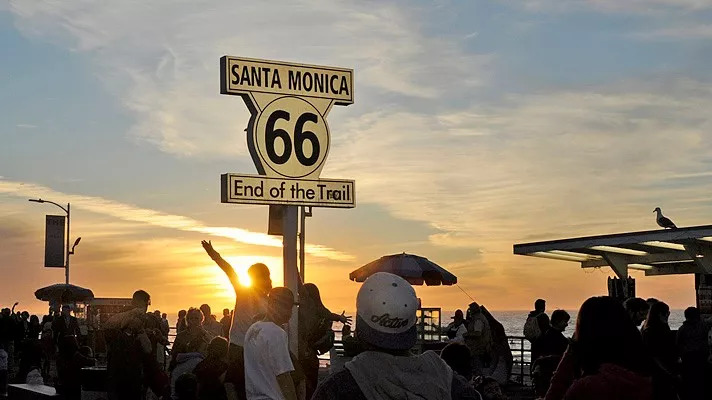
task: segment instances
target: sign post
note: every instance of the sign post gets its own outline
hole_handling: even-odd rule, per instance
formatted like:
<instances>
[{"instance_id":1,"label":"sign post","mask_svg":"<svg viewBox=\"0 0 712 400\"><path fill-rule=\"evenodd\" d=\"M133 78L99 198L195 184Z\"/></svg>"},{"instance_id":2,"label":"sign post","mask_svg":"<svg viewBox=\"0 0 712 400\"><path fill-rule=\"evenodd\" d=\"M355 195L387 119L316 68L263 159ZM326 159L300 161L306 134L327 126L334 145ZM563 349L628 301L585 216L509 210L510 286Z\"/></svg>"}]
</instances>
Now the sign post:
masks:
<instances>
[{"instance_id":1,"label":"sign post","mask_svg":"<svg viewBox=\"0 0 712 400\"><path fill-rule=\"evenodd\" d=\"M355 182L351 180L319 178L330 148L330 133L326 118L333 105L348 105L353 103L353 70L349 69L227 56L220 58L221 94L241 96L251 113L247 131L248 148L259 175L227 173L221 176L221 203L282 205L282 219L284 283L297 297L300 280L300 272L297 266L297 234L300 207L355 208ZM289 325L290 349L297 352L297 313L295 309ZM274 226L271 212L269 232L279 232ZM303 251L304 235L300 235L300 252Z\"/></svg>"}]
</instances>

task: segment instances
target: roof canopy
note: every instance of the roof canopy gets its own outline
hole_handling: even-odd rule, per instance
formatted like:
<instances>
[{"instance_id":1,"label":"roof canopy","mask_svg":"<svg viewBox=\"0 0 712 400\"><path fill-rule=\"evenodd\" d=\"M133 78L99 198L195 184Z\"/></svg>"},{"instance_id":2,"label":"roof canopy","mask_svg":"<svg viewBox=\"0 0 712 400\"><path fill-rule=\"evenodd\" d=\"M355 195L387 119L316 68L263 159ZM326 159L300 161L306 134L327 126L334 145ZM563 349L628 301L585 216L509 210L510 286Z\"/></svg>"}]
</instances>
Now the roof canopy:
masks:
<instances>
[{"instance_id":1,"label":"roof canopy","mask_svg":"<svg viewBox=\"0 0 712 400\"><path fill-rule=\"evenodd\" d=\"M513 249L515 254L578 262L582 268L590 268L610 266L619 277L627 278L629 269L644 270L646 276L657 275L700 273L712 274L712 225L662 230L644 231L565 239L531 243L515 244Z\"/></svg>"}]
</instances>

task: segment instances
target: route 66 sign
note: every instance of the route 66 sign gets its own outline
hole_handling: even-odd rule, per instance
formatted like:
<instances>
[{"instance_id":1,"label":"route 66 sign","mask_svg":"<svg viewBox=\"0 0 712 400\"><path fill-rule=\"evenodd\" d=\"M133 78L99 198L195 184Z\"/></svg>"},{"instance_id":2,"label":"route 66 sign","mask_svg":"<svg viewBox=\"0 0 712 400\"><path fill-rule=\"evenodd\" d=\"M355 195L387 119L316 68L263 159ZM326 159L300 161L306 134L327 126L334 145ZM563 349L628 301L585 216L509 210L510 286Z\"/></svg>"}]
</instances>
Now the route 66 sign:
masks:
<instances>
[{"instance_id":1,"label":"route 66 sign","mask_svg":"<svg viewBox=\"0 0 712 400\"><path fill-rule=\"evenodd\" d=\"M259 175L289 179L318 179L329 151L330 143L330 133L326 118L333 105L348 105L353 103L353 70L349 69L224 56L221 60L221 94L240 95L252 113L248 126L248 146Z\"/></svg>"},{"instance_id":2,"label":"route 66 sign","mask_svg":"<svg viewBox=\"0 0 712 400\"><path fill-rule=\"evenodd\" d=\"M321 207L351 208L355 206L355 184L353 180L319 179L330 149L330 133L326 118L333 105L348 105L353 103L353 70L349 69L224 56L220 59L221 73L221 94L241 96L251 113L247 131L248 146L254 163L260 175L249 175L229 173L221 175L221 199L222 203L299 205Z\"/></svg>"}]
</instances>

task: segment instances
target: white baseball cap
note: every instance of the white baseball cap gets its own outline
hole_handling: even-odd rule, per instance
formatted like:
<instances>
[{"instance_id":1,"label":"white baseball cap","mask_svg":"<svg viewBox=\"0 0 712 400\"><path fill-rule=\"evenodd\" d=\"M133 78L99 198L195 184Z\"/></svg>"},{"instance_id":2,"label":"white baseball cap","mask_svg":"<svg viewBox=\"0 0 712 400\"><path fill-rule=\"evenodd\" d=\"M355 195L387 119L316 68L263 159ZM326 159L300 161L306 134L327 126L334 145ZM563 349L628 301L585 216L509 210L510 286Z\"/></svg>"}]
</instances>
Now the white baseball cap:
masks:
<instances>
[{"instance_id":1,"label":"white baseball cap","mask_svg":"<svg viewBox=\"0 0 712 400\"><path fill-rule=\"evenodd\" d=\"M419 307L419 301L412 286L404 279L394 274L383 272L378 272L366 279L359 291L357 297L356 331L359 339L376 347L395 350L406 350L412 348L417 341L416 312Z\"/></svg>"}]
</instances>

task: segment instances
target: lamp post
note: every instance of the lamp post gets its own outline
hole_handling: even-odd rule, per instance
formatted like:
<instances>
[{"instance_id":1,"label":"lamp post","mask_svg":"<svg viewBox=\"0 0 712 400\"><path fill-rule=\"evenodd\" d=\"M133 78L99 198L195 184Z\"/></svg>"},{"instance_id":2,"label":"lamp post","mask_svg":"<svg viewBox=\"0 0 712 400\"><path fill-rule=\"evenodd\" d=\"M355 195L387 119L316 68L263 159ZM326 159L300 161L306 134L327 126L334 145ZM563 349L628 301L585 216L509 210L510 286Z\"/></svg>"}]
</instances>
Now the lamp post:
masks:
<instances>
[{"instance_id":1,"label":"lamp post","mask_svg":"<svg viewBox=\"0 0 712 400\"><path fill-rule=\"evenodd\" d=\"M59 204L51 201L45 200L39 198L37 199L29 199L30 202L45 203L53 204L63 210L66 214L67 219L66 228L66 248L65 271L65 283L69 285L69 267L70 255L74 253L74 249L79 243L82 237L78 237L70 251L70 203L67 203L66 208Z\"/></svg>"}]
</instances>

